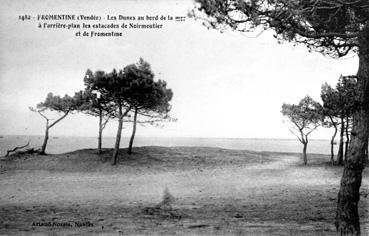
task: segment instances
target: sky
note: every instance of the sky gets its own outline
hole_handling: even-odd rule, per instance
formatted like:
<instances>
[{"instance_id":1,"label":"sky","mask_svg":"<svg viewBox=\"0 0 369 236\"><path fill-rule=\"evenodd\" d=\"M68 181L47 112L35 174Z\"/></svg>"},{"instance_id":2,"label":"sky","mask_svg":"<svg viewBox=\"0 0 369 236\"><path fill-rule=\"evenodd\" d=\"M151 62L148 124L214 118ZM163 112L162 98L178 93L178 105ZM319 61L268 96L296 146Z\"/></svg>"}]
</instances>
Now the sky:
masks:
<instances>
[{"instance_id":1,"label":"sky","mask_svg":"<svg viewBox=\"0 0 369 236\"><path fill-rule=\"evenodd\" d=\"M121 30L124 36L115 38L93 37L77 37L73 34L79 30L49 29L39 29L37 20L23 21L19 20L19 15L57 14L98 15L104 17L108 15L141 16L154 16L158 15L187 16L194 3L190 0L128 0L124 1L112 0L105 1L91 0L78 1L66 0L60 1L40 0L36 1L16 0L2 0L2 7L0 11L0 135L43 135L45 124L43 118L29 109L45 99L47 93L51 92L58 95L71 94L84 88L83 77L87 69L110 71L114 68L120 69L129 64L137 62L141 57L150 63L157 79L165 80L174 93L171 116L177 118L178 122L165 124L164 127L139 126L137 136L158 137L207 137L242 138L295 138L288 129L289 125L280 113L282 103L298 103L304 96L309 95L319 102L321 85L326 82L334 86L339 76L357 74L358 59L354 56L340 59L332 59L315 52L309 52L303 45L297 46L288 43L278 44L269 30L256 38L254 33L246 35L236 32L221 32L214 30L209 30L198 21L187 17L184 22L165 21L163 28L157 30L133 29ZM98 129L98 118L81 114L72 114L52 128L51 136L96 136ZM329 138L333 130L321 128L312 134L312 138ZM117 121L111 121L104 132L105 136L114 136L117 128ZM131 124L125 123L122 136L130 136Z\"/></svg>"}]
</instances>

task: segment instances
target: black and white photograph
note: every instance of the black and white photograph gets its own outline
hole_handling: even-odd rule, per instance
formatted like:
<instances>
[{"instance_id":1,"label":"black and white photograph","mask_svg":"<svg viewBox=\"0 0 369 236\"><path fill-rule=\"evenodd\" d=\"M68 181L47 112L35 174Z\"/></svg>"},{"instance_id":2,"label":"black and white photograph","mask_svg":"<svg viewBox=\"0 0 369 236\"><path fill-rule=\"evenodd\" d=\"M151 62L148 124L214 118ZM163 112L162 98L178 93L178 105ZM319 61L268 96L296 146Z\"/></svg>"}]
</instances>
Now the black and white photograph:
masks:
<instances>
[{"instance_id":1,"label":"black and white photograph","mask_svg":"<svg viewBox=\"0 0 369 236\"><path fill-rule=\"evenodd\" d=\"M219 235L280 236L369 235L369 152L369 0L53 0L0 0L0 235Z\"/></svg>"}]
</instances>

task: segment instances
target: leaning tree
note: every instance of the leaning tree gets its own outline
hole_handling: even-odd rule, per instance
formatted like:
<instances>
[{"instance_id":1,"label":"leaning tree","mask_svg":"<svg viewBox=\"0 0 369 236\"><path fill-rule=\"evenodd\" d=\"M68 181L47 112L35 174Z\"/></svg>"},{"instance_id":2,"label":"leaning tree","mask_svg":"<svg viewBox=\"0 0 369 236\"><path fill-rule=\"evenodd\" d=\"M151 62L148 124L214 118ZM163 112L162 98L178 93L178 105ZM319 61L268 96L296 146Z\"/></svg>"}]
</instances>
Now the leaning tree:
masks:
<instances>
[{"instance_id":1,"label":"leaning tree","mask_svg":"<svg viewBox=\"0 0 369 236\"><path fill-rule=\"evenodd\" d=\"M168 114L171 108L169 103L173 95L171 89L166 88L166 82L161 80L155 81L154 78L154 74L149 63L141 58L138 63L129 65L125 69L125 76L128 77L131 83L129 91L128 102L132 107L133 119L129 121L133 122L132 132L127 152L131 154L134 139L137 127L137 123L145 124L146 123L153 124L161 121L170 120ZM139 115L142 119L137 119Z\"/></svg>"},{"instance_id":2,"label":"leaning tree","mask_svg":"<svg viewBox=\"0 0 369 236\"><path fill-rule=\"evenodd\" d=\"M298 139L303 145L303 160L305 166L307 163L307 154L308 136L317 128L321 125L322 119L322 112L321 105L317 102L313 100L310 96L306 96L297 104L282 104L282 114L292 123L292 127L290 130Z\"/></svg>"},{"instance_id":3,"label":"leaning tree","mask_svg":"<svg viewBox=\"0 0 369 236\"><path fill-rule=\"evenodd\" d=\"M358 210L359 194L364 166L365 154L365 146L368 140L369 127L369 4L367 0L236 0L196 0L197 4L192 13L195 17L202 19L206 26L222 30L228 29L245 32L247 31L273 29L277 40L304 44L311 50L317 51L331 57L342 57L351 52L357 53L359 57L359 68L357 74L357 87L359 107L353 114L353 123L348 156L344 168L338 198L335 224L338 232L344 234L360 235L360 226Z\"/></svg>"},{"instance_id":4,"label":"leaning tree","mask_svg":"<svg viewBox=\"0 0 369 236\"><path fill-rule=\"evenodd\" d=\"M36 112L45 119L46 123L44 140L42 146L40 150L40 154L46 155L46 149L49 137L49 130L62 120L68 115L72 112L78 110L84 103L82 90L81 92L76 93L73 97L66 95L63 97L58 96L51 93L48 94L44 102L37 104L36 108L29 107L31 111ZM46 113L48 111L54 111L59 114L58 118L54 120L52 118L48 117Z\"/></svg>"}]
</instances>

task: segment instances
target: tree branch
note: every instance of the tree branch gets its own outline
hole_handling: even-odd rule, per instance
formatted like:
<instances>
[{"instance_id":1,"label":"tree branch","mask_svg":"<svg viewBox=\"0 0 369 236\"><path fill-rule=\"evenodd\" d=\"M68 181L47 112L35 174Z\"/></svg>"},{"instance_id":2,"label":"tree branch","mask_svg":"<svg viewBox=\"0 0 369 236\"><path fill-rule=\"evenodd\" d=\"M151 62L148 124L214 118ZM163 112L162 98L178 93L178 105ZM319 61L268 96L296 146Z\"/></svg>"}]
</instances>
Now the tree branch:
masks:
<instances>
[{"instance_id":1,"label":"tree branch","mask_svg":"<svg viewBox=\"0 0 369 236\"><path fill-rule=\"evenodd\" d=\"M70 110L66 111L64 115L59 118L50 125L49 124L48 128L51 128L56 124L63 119L68 115Z\"/></svg>"},{"instance_id":2,"label":"tree branch","mask_svg":"<svg viewBox=\"0 0 369 236\"><path fill-rule=\"evenodd\" d=\"M110 116L108 116L104 121L101 128L102 130L105 129L105 128L107 124L110 119Z\"/></svg>"},{"instance_id":3,"label":"tree branch","mask_svg":"<svg viewBox=\"0 0 369 236\"><path fill-rule=\"evenodd\" d=\"M289 128L290 132L297 137L300 142L303 143L303 142L300 137L293 132L294 131Z\"/></svg>"},{"instance_id":4,"label":"tree branch","mask_svg":"<svg viewBox=\"0 0 369 236\"><path fill-rule=\"evenodd\" d=\"M26 147L29 146L30 142L30 140L27 142L28 143L22 146L18 146L13 149L9 150L7 150L7 155L6 153L5 157L8 157L10 153L14 152L18 150Z\"/></svg>"}]
</instances>

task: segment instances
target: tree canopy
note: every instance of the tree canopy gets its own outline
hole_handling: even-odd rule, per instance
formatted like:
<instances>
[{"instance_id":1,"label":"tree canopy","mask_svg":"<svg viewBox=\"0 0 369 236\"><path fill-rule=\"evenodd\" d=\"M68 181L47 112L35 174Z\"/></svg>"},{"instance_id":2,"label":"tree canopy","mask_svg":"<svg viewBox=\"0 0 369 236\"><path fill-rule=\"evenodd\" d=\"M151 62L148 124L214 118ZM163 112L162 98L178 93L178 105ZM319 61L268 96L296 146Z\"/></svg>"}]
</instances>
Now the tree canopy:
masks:
<instances>
[{"instance_id":1,"label":"tree canopy","mask_svg":"<svg viewBox=\"0 0 369 236\"><path fill-rule=\"evenodd\" d=\"M357 81L356 76L340 76L340 77L336 86L336 89L338 93L338 106L346 115L347 116L352 116L354 112L358 109L360 105L359 104L357 88Z\"/></svg>"},{"instance_id":2,"label":"tree canopy","mask_svg":"<svg viewBox=\"0 0 369 236\"><path fill-rule=\"evenodd\" d=\"M41 111L47 110L65 113L68 113L77 109L81 106L85 104L82 98L83 96L82 91L75 93L74 97L67 95L63 96L65 97L61 97L52 93L48 93L48 94L44 102L37 104L37 108Z\"/></svg>"},{"instance_id":3,"label":"tree canopy","mask_svg":"<svg viewBox=\"0 0 369 236\"><path fill-rule=\"evenodd\" d=\"M161 80L154 81L154 74L149 63L140 58L139 63L129 65L124 68L123 72L130 82L129 96L128 100L131 105L141 110L144 110L158 112L160 113L169 111L170 109L169 101L172 99L173 94L171 90L166 88L166 82Z\"/></svg>"},{"instance_id":4,"label":"tree canopy","mask_svg":"<svg viewBox=\"0 0 369 236\"><path fill-rule=\"evenodd\" d=\"M195 0L198 4L195 11L191 13L198 18L205 19L205 24L210 27L222 30L229 29L245 32L257 30L263 31L272 28L275 32L275 37L280 41L288 41L296 43L302 43L315 50L334 57L340 57L348 54L351 50L357 51L359 44L359 33L363 28L369 18L369 3L365 0L276 0ZM202 11L205 15L200 14Z\"/></svg>"}]
</instances>

